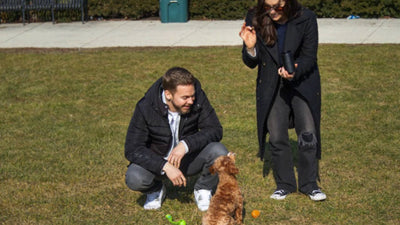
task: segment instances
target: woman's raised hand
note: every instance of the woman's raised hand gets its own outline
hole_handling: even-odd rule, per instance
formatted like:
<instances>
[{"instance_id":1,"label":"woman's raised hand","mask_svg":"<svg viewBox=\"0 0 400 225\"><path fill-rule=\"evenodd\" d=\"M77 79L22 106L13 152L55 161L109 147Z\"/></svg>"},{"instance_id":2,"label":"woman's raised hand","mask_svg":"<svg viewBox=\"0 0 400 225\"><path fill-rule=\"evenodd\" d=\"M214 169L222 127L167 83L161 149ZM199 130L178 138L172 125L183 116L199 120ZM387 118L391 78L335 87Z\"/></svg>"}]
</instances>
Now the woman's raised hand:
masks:
<instances>
[{"instance_id":1,"label":"woman's raised hand","mask_svg":"<svg viewBox=\"0 0 400 225\"><path fill-rule=\"evenodd\" d=\"M241 37L245 44L248 49L250 49L254 48L257 39L256 38L256 33L253 27L247 26L246 27L246 23L244 22L239 33L240 38Z\"/></svg>"}]
</instances>

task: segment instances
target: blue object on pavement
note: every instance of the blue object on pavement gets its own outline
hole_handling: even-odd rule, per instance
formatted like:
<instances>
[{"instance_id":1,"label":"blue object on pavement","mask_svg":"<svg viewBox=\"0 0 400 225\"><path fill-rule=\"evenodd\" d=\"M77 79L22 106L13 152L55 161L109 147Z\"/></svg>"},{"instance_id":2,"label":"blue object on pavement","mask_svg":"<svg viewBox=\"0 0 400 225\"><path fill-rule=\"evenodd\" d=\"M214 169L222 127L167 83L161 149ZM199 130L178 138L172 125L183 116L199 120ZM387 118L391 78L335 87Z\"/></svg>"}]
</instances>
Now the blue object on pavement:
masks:
<instances>
[{"instance_id":1,"label":"blue object on pavement","mask_svg":"<svg viewBox=\"0 0 400 225\"><path fill-rule=\"evenodd\" d=\"M360 17L361 16L354 15L350 15L346 18L349 19L359 19Z\"/></svg>"}]
</instances>

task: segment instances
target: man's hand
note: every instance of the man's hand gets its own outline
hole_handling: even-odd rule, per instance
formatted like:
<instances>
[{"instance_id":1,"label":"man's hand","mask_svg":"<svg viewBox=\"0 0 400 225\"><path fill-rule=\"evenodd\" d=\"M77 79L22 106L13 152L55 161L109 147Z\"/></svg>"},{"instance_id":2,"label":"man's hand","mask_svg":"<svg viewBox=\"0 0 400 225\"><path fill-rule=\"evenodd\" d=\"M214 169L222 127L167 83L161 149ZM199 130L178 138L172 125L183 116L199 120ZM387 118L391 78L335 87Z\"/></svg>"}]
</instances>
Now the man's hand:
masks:
<instances>
[{"instance_id":1,"label":"man's hand","mask_svg":"<svg viewBox=\"0 0 400 225\"><path fill-rule=\"evenodd\" d=\"M163 170L169 179L170 179L174 186L182 186L182 185L186 187L186 179L182 172L177 168L168 162L164 165Z\"/></svg>"},{"instance_id":2,"label":"man's hand","mask_svg":"<svg viewBox=\"0 0 400 225\"><path fill-rule=\"evenodd\" d=\"M178 168L180 167L181 161L184 156L186 153L185 147L183 143L181 141L171 152L168 158L167 157L167 161L175 167Z\"/></svg>"}]
</instances>

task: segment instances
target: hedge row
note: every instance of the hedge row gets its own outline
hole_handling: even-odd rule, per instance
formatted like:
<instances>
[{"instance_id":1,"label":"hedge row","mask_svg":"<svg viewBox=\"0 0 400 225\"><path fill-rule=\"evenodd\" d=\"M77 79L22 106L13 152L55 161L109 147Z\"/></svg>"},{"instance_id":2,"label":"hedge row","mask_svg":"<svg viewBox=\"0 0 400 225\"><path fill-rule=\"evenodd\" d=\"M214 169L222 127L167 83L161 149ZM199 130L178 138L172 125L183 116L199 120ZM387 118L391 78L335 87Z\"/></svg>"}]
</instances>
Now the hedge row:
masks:
<instances>
[{"instance_id":1,"label":"hedge row","mask_svg":"<svg viewBox=\"0 0 400 225\"><path fill-rule=\"evenodd\" d=\"M344 18L350 15L357 15L363 18L376 18L387 17L400 18L400 0L300 0L301 3L311 9L316 13L318 17L323 18Z\"/></svg>"},{"instance_id":2,"label":"hedge row","mask_svg":"<svg viewBox=\"0 0 400 225\"><path fill-rule=\"evenodd\" d=\"M357 15L363 18L400 17L400 0L298 0L305 6L311 9L321 18L344 18L352 14ZM99 16L107 18L126 18L137 19L149 17L157 17L159 10L159 1L170 1L168 0L89 0L89 15L94 17ZM188 1L189 9L189 15L191 19L242 19L245 15L247 10L256 4L257 0L177 0L180 1Z\"/></svg>"},{"instance_id":3,"label":"hedge row","mask_svg":"<svg viewBox=\"0 0 400 225\"><path fill-rule=\"evenodd\" d=\"M345 18L350 15L357 15L363 18L376 18L389 17L400 18L400 0L298 0L305 6L311 9L321 18ZM103 18L108 19L115 18L138 19L153 17L158 17L160 1L170 1L168 0L88 0L88 15L89 19ZM189 15L190 19L242 19L245 15L248 9L256 5L257 0L177 0L180 1L187 1L189 8ZM21 20L20 12L2 12L0 15L2 22L6 21L8 22ZM58 20L63 21L67 21L72 18L79 17L79 12L58 12ZM29 12L28 16L34 13L42 21L48 20L49 16L49 12Z\"/></svg>"},{"instance_id":4,"label":"hedge row","mask_svg":"<svg viewBox=\"0 0 400 225\"><path fill-rule=\"evenodd\" d=\"M89 0L89 16L95 17L116 18L126 18L139 19L149 17L158 17L160 1L170 1L168 0ZM242 18L245 14L247 10L255 4L255 0L177 0L182 2L185 1L189 7L189 14L191 19L233 19Z\"/></svg>"},{"instance_id":5,"label":"hedge row","mask_svg":"<svg viewBox=\"0 0 400 225\"><path fill-rule=\"evenodd\" d=\"M159 0L88 0L88 11L89 17L119 18L126 18L137 19L154 16L158 16L159 6Z\"/></svg>"}]
</instances>

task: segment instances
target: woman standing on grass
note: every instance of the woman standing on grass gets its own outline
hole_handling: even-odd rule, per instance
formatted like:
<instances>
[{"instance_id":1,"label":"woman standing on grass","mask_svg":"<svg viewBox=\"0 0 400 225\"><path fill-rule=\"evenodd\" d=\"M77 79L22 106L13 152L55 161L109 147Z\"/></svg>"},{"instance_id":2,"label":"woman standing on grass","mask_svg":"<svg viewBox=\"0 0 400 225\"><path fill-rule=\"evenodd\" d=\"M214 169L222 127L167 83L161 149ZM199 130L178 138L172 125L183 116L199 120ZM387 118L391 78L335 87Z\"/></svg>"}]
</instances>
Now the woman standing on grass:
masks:
<instances>
[{"instance_id":1,"label":"woman standing on grass","mask_svg":"<svg viewBox=\"0 0 400 225\"><path fill-rule=\"evenodd\" d=\"M259 150L259 158L269 161L270 159L277 188L270 198L280 200L285 199L288 194L298 190L307 195L314 201L326 200L326 196L317 185L318 175L318 161L321 155L320 132L320 110L321 106L320 87L320 76L317 63L318 31L316 16L313 12L305 8L296 0L258 0L257 6L247 14L246 21L243 25L239 34L244 42L242 56L244 63L251 68L258 66L257 86L256 90L257 104L257 119ZM295 177L293 157L289 138L288 129L294 127L298 138L298 158L297 156L298 188ZM294 71L289 72L283 65L282 53L290 52L294 60ZM269 135L269 152L264 153L267 132Z\"/></svg>"}]
</instances>

